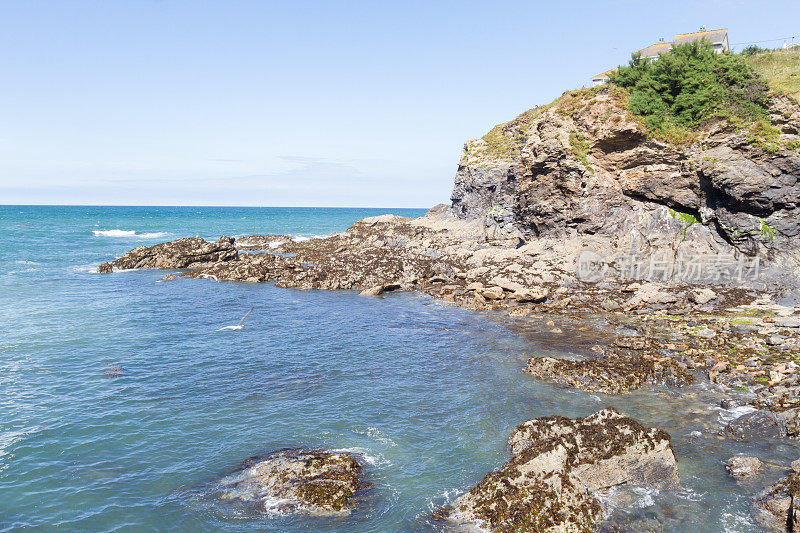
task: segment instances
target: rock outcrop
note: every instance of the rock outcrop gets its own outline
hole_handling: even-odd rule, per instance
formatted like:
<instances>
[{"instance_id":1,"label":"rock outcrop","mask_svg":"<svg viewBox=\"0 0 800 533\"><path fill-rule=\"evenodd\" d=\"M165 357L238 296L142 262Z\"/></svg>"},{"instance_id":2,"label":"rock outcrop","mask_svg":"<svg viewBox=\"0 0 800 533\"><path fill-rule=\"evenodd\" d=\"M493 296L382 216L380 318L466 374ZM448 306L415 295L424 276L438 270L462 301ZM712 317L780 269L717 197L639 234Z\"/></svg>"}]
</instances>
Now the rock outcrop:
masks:
<instances>
[{"instance_id":1,"label":"rock outcrop","mask_svg":"<svg viewBox=\"0 0 800 533\"><path fill-rule=\"evenodd\" d=\"M240 504L261 511L282 513L303 512L318 514L349 513L354 507L356 494L367 486L363 480L364 469L354 455L344 452L293 450L282 450L266 456L247 459L240 470L220 480L215 490L217 497L224 501Z\"/></svg>"},{"instance_id":2,"label":"rock outcrop","mask_svg":"<svg viewBox=\"0 0 800 533\"><path fill-rule=\"evenodd\" d=\"M756 129L740 130L723 121L707 124L693 144L681 148L649 137L638 120L628 112L624 94L612 86L599 89L568 92L552 104L528 111L509 123L497 126L482 139L466 143L456 177L450 213L461 219L481 221L487 234L514 235L526 239L580 236L604 240L610 256L634 249L644 254L665 250L710 254L730 252L798 262L800 179L800 135L799 106L777 96L773 102L773 123L782 123L780 135L765 143ZM619 268L619 258L607 257L613 268Z\"/></svg>"},{"instance_id":3,"label":"rock outcrop","mask_svg":"<svg viewBox=\"0 0 800 533\"><path fill-rule=\"evenodd\" d=\"M773 531L800 531L800 510L797 506L800 502L800 479L797 473L792 473L756 495L754 502L754 515L758 522Z\"/></svg>"},{"instance_id":4,"label":"rock outcrop","mask_svg":"<svg viewBox=\"0 0 800 533\"><path fill-rule=\"evenodd\" d=\"M120 258L109 263L104 263L97 270L102 273L110 272L114 269L157 268L162 269L198 269L237 259L238 253L234 245L234 239L230 237L222 237L216 242L208 242L201 238L184 238L150 247L138 247L125 254Z\"/></svg>"},{"instance_id":5,"label":"rock outcrop","mask_svg":"<svg viewBox=\"0 0 800 533\"><path fill-rule=\"evenodd\" d=\"M519 425L508 440L513 458L498 470L489 474L475 487L457 499L445 513L449 520L459 523L473 523L494 531L576 532L594 530L606 512L599 496L618 485L638 485L662 489L679 487L679 480L669 435L660 430L647 428L611 409L606 409L584 418L572 419L557 416L534 419Z\"/></svg>"},{"instance_id":6,"label":"rock outcrop","mask_svg":"<svg viewBox=\"0 0 800 533\"><path fill-rule=\"evenodd\" d=\"M784 437L786 433L785 425L778 416L766 411L754 411L741 416L728 423L724 429L725 435L734 440L743 441L750 441Z\"/></svg>"}]
</instances>

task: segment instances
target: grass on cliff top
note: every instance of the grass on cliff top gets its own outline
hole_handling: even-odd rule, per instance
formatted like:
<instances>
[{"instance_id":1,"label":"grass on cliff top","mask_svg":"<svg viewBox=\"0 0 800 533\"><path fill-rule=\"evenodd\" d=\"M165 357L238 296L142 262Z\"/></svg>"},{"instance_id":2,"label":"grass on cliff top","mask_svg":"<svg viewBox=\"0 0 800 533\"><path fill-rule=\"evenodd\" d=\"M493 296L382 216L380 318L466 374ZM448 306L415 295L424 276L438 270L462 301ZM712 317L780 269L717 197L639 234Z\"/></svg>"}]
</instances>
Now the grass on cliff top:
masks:
<instances>
[{"instance_id":1,"label":"grass on cliff top","mask_svg":"<svg viewBox=\"0 0 800 533\"><path fill-rule=\"evenodd\" d=\"M792 96L800 99L800 48L785 50L768 50L755 53L744 56L747 62L754 70L768 85L775 92Z\"/></svg>"},{"instance_id":2,"label":"grass on cliff top","mask_svg":"<svg viewBox=\"0 0 800 533\"><path fill-rule=\"evenodd\" d=\"M591 100L601 88L595 87L577 90L567 91L551 103L527 110L511 121L494 126L488 133L481 138L486 144L486 155L494 159L504 160L513 158L520 151L527 141L526 132L536 120L548 110L555 107L557 112L562 116L578 114L587 108Z\"/></svg>"},{"instance_id":3,"label":"grass on cliff top","mask_svg":"<svg viewBox=\"0 0 800 533\"><path fill-rule=\"evenodd\" d=\"M518 150L523 146L526 140L524 133L537 117L553 104L548 105L530 109L524 112L509 122L497 125L481 138L487 144L487 155L500 159L507 159L513 157Z\"/></svg>"}]
</instances>

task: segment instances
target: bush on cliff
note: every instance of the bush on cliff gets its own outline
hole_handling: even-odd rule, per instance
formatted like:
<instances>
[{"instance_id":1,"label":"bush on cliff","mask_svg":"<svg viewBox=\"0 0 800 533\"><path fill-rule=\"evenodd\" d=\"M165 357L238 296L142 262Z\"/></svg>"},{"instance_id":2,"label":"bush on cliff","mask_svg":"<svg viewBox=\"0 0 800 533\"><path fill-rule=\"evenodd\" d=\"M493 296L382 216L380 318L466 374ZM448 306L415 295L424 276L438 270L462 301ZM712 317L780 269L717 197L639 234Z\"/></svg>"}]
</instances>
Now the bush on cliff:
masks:
<instances>
[{"instance_id":1,"label":"bush on cliff","mask_svg":"<svg viewBox=\"0 0 800 533\"><path fill-rule=\"evenodd\" d=\"M631 112L642 117L650 130L656 134L676 134L697 129L703 121L714 116L733 117L750 121L768 119L768 87L742 57L728 53L716 54L708 43L704 41L676 46L671 52L664 54L655 62L635 56L627 67L622 67L610 77L611 82L630 91L629 105Z\"/></svg>"}]
</instances>

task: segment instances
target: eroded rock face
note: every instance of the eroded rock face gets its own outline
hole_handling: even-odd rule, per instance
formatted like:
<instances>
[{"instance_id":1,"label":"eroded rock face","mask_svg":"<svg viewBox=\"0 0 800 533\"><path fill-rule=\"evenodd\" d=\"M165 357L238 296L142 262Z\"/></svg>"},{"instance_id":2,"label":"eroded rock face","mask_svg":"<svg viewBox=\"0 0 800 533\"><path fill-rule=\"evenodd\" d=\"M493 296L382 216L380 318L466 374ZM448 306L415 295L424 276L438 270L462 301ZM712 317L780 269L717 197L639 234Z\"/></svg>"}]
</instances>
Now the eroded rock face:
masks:
<instances>
[{"instance_id":1,"label":"eroded rock face","mask_svg":"<svg viewBox=\"0 0 800 533\"><path fill-rule=\"evenodd\" d=\"M241 470L220 480L216 494L221 500L237 503L263 511L284 513L297 512L306 512L318 514L349 513L355 504L354 496L366 485L362 480L364 469L353 454L342 452L294 450L283 450L264 457L251 458L245 461Z\"/></svg>"},{"instance_id":2,"label":"eroded rock face","mask_svg":"<svg viewBox=\"0 0 800 533\"><path fill-rule=\"evenodd\" d=\"M104 263L99 267L98 272L105 273L110 272L114 269L159 268L164 269L196 269L209 267L218 263L235 260L239 255L234 245L234 239L230 237L222 237L216 242L208 242L201 238L184 238L150 247L137 247L116 260L109 263Z\"/></svg>"},{"instance_id":3,"label":"eroded rock face","mask_svg":"<svg viewBox=\"0 0 800 533\"><path fill-rule=\"evenodd\" d=\"M588 235L615 237L627 235L625 243L647 248L654 244L720 251L731 245L738 251L768 257L785 252L798 253L795 237L800 234L800 218L797 211L800 198L800 155L796 148L800 126L800 106L782 97L773 98L772 118L781 129L780 143L767 150L748 132L740 132L723 121L707 125L696 144L681 149L650 138L625 107L622 96L612 86L595 91L568 92L551 105L528 111L506 124L498 125L485 138L466 143L453 188L451 213L460 218L483 221L509 235L518 234L525 238ZM656 212L663 207L683 213L671 222Z\"/></svg>"},{"instance_id":4,"label":"eroded rock face","mask_svg":"<svg viewBox=\"0 0 800 533\"><path fill-rule=\"evenodd\" d=\"M649 429L611 409L606 409L584 418L547 417L531 420L518 426L508 442L513 458L498 470L487 475L478 485L456 500L445 513L452 522L475 523L495 531L575 532L594 530L604 515L604 507L597 495L619 484L638 485L662 489L679 488L679 480L669 435L661 430Z\"/></svg>"}]
</instances>

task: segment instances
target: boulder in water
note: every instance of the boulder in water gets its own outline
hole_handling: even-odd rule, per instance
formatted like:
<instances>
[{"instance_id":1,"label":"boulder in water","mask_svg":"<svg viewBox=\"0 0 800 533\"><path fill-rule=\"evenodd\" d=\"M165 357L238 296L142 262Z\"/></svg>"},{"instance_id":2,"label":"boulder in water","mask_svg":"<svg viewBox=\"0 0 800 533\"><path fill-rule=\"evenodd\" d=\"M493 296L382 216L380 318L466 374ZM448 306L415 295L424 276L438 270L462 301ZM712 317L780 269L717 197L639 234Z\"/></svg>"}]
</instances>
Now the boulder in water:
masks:
<instances>
[{"instance_id":1,"label":"boulder in water","mask_svg":"<svg viewBox=\"0 0 800 533\"><path fill-rule=\"evenodd\" d=\"M366 486L362 479L364 469L354 455L349 453L318 450L282 450L263 457L252 458L245 461L242 469L222 479L216 492L219 498L223 500L253 506L258 510L283 513L304 512L319 514L350 513L354 505L354 495Z\"/></svg>"},{"instance_id":2,"label":"boulder in water","mask_svg":"<svg viewBox=\"0 0 800 533\"><path fill-rule=\"evenodd\" d=\"M726 464L726 468L731 476L738 481L751 478L757 475L762 468L763 464L759 459L755 457L736 456L729 459Z\"/></svg>"},{"instance_id":3,"label":"boulder in water","mask_svg":"<svg viewBox=\"0 0 800 533\"><path fill-rule=\"evenodd\" d=\"M605 409L584 418L571 419L558 416L547 417L531 420L518 426L509 441L513 458L498 470L489 474L475 487L458 498L443 514L452 522L477 524L495 531L575 532L595 529L606 511L598 496L619 485L636 485L660 489L680 487L675 459L668 434L661 430L648 428L612 409Z\"/></svg>"},{"instance_id":4,"label":"boulder in water","mask_svg":"<svg viewBox=\"0 0 800 533\"><path fill-rule=\"evenodd\" d=\"M730 422L724 429L725 433L729 438L740 441L747 441L755 439L776 438L780 438L785 436L784 424L772 413L765 411L754 411L741 416Z\"/></svg>"}]
</instances>

